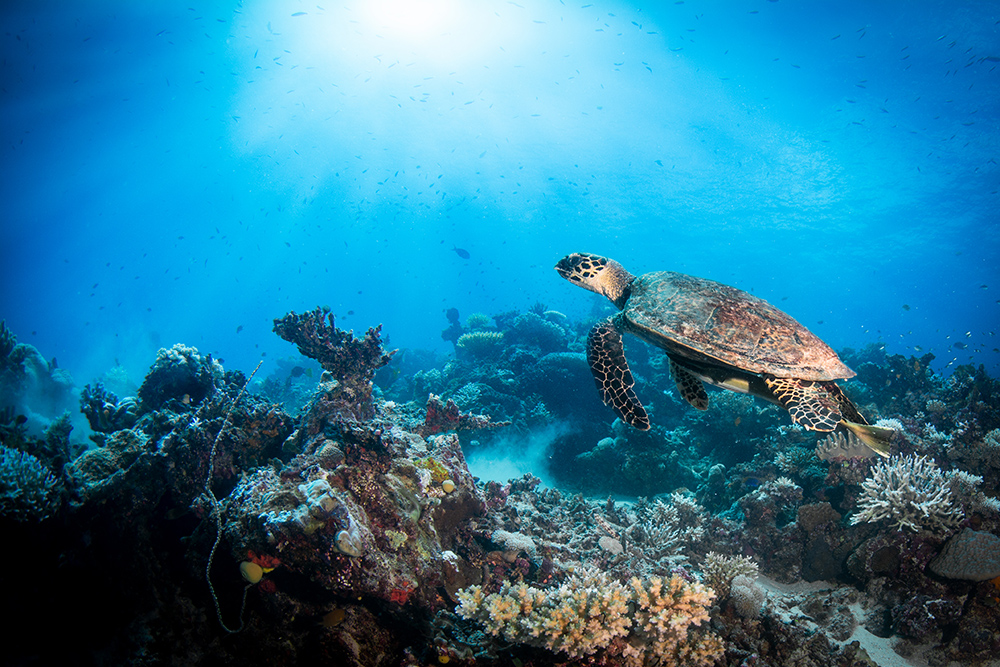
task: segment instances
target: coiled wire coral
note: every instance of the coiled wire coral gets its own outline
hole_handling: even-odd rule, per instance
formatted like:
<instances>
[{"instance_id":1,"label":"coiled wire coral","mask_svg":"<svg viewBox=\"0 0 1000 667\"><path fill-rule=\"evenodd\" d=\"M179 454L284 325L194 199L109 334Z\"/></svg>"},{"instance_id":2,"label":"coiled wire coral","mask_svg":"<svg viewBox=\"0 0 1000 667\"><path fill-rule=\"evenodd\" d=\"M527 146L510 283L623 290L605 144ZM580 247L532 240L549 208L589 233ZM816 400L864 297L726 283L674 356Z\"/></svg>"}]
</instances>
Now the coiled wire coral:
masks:
<instances>
[{"instance_id":1,"label":"coiled wire coral","mask_svg":"<svg viewBox=\"0 0 1000 667\"><path fill-rule=\"evenodd\" d=\"M490 634L503 636L506 640L566 653L571 658L591 655L601 651L616 664L634 667L650 664L709 666L723 653L722 643L712 633L693 630L708 620L708 610L715 593L698 582L690 583L676 575L668 579L657 577L644 581L634 577L625 585L602 573L586 571L574 575L557 588L541 589L522 583L506 583L498 593L484 595L481 586L472 586L457 593L460 604L456 611L463 618L477 620Z\"/></svg>"},{"instance_id":2,"label":"coiled wire coral","mask_svg":"<svg viewBox=\"0 0 1000 667\"><path fill-rule=\"evenodd\" d=\"M907 529L918 533L922 528L934 532L947 532L956 527L962 520L962 513L953 496L946 479L931 458L920 455L908 455L887 460L881 460L872 468L872 475L862 483L862 493L858 500L860 511L851 518L852 525L863 521L873 523L884 519L890 521L894 529Z\"/></svg>"}]
</instances>

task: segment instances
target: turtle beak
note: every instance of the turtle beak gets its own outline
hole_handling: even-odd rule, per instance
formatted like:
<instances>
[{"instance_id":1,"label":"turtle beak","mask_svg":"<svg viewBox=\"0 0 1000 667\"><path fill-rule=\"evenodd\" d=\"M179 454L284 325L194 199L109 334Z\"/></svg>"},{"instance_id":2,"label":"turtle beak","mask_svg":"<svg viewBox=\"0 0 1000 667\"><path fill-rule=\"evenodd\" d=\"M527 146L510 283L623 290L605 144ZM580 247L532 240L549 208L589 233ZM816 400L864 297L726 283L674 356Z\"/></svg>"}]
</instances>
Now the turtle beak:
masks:
<instances>
[{"instance_id":1,"label":"turtle beak","mask_svg":"<svg viewBox=\"0 0 1000 667\"><path fill-rule=\"evenodd\" d=\"M558 261L554 268L562 277L568 279L573 272L573 267L575 263L573 260L574 256L573 255L569 255Z\"/></svg>"}]
</instances>

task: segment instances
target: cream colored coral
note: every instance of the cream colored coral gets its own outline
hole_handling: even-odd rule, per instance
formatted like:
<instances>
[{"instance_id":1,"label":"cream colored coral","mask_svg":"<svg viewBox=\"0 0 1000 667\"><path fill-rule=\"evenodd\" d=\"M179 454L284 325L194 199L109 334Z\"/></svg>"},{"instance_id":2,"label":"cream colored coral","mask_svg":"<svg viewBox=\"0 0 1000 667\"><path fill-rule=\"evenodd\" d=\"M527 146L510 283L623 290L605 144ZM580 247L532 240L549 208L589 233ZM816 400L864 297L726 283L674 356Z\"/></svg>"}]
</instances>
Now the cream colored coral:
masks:
<instances>
[{"instance_id":1,"label":"cream colored coral","mask_svg":"<svg viewBox=\"0 0 1000 667\"><path fill-rule=\"evenodd\" d=\"M655 577L645 582L633 577L626 586L594 571L582 571L555 589L538 589L523 583L504 585L500 592L484 596L481 587L473 586L458 592L459 606L456 611L462 617L479 621L490 634L503 636L506 640L566 653L569 657L580 657L603 651L610 657L622 657L616 663L631 667L647 664L710 666L722 652L721 642L709 633L692 634L693 629L708 620L708 610L715 593L698 583L689 583L677 575L667 579ZM613 642L620 637L625 642Z\"/></svg>"}]
</instances>

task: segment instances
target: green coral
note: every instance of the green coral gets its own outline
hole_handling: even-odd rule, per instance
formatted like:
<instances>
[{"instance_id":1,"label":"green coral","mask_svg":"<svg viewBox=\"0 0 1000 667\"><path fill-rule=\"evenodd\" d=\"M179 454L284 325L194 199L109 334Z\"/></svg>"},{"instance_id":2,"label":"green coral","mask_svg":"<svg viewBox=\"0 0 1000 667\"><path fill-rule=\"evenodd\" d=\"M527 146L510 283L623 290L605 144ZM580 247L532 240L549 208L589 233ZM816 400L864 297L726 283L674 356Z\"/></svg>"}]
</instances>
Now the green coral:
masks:
<instances>
[{"instance_id":1,"label":"green coral","mask_svg":"<svg viewBox=\"0 0 1000 667\"><path fill-rule=\"evenodd\" d=\"M451 478L451 474L447 468L439 461L432 457L428 457L421 459L414 460L415 465L419 468L428 470L434 483L440 484L446 480Z\"/></svg>"},{"instance_id":2,"label":"green coral","mask_svg":"<svg viewBox=\"0 0 1000 667\"><path fill-rule=\"evenodd\" d=\"M490 317L482 313L477 312L469 315L466 320L466 329L471 331L487 329L491 326L492 320Z\"/></svg>"},{"instance_id":3,"label":"green coral","mask_svg":"<svg viewBox=\"0 0 1000 667\"><path fill-rule=\"evenodd\" d=\"M475 331L461 335L455 345L473 358L479 359L492 357L502 349L504 338L503 334L498 332L482 331Z\"/></svg>"}]
</instances>

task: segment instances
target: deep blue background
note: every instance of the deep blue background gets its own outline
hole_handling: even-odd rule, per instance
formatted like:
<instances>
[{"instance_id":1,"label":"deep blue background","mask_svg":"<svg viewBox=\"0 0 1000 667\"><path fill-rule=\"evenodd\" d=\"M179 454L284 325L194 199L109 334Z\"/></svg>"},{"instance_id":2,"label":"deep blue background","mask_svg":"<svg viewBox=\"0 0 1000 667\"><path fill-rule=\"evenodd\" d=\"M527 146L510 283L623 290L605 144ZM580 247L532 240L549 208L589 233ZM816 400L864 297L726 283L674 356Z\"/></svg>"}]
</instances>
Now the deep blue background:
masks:
<instances>
[{"instance_id":1,"label":"deep blue background","mask_svg":"<svg viewBox=\"0 0 1000 667\"><path fill-rule=\"evenodd\" d=\"M635 273L670 268L746 288L780 306L837 348L883 341L891 352L934 351L938 367L971 361L1000 369L996 331L1000 322L1000 70L1000 9L985 2L768 2L567 3L534 1L295 3L40 2L3 2L0 95L2 241L0 315L16 333L86 383L119 360L139 381L160 347L182 342L225 358L227 367L250 370L263 351L271 358L295 353L270 330L274 317L327 303L342 326L360 331L381 322L392 346L450 349L439 337L447 307L490 314L543 302L574 317L586 316L597 298L562 281L551 268L562 255L579 249L613 256Z\"/></svg>"}]
</instances>

